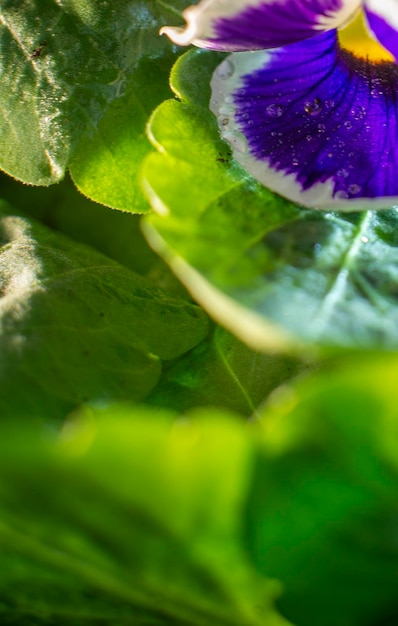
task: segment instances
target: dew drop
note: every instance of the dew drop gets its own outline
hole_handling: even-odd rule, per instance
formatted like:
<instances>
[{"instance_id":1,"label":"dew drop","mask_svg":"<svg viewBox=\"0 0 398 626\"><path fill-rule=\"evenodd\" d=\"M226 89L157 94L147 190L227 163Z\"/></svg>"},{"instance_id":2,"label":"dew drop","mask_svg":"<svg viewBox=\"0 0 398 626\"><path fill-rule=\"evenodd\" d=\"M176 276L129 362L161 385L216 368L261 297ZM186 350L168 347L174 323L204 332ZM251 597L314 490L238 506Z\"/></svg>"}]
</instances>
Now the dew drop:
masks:
<instances>
[{"instance_id":1,"label":"dew drop","mask_svg":"<svg viewBox=\"0 0 398 626\"><path fill-rule=\"evenodd\" d=\"M335 193L335 198L338 199L347 199L349 197L346 191L342 190L340 190Z\"/></svg>"},{"instance_id":2,"label":"dew drop","mask_svg":"<svg viewBox=\"0 0 398 626\"><path fill-rule=\"evenodd\" d=\"M274 103L269 105L266 108L266 113L269 117L276 118L280 117L284 114L284 109L281 105Z\"/></svg>"},{"instance_id":3,"label":"dew drop","mask_svg":"<svg viewBox=\"0 0 398 626\"><path fill-rule=\"evenodd\" d=\"M326 128L326 125L321 123L319 124L318 125L318 132L323 133L321 132L325 132Z\"/></svg>"},{"instance_id":4,"label":"dew drop","mask_svg":"<svg viewBox=\"0 0 398 626\"><path fill-rule=\"evenodd\" d=\"M297 158L293 158L295 159L292 159L292 164L295 168L296 167L299 165L299 162Z\"/></svg>"},{"instance_id":5,"label":"dew drop","mask_svg":"<svg viewBox=\"0 0 398 626\"><path fill-rule=\"evenodd\" d=\"M323 107L321 99L317 98L314 99L314 100L310 102L306 102L304 106L304 109L306 113L312 116L316 116L320 114L322 110Z\"/></svg>"},{"instance_id":6,"label":"dew drop","mask_svg":"<svg viewBox=\"0 0 398 626\"><path fill-rule=\"evenodd\" d=\"M363 119L366 115L366 108L363 106L358 106L360 105L356 106L351 109L351 113L354 119L357 120Z\"/></svg>"},{"instance_id":7,"label":"dew drop","mask_svg":"<svg viewBox=\"0 0 398 626\"><path fill-rule=\"evenodd\" d=\"M229 115L233 114L234 110L234 107L230 105L226 104L223 104L219 109L220 116L221 115Z\"/></svg>"},{"instance_id":8,"label":"dew drop","mask_svg":"<svg viewBox=\"0 0 398 626\"><path fill-rule=\"evenodd\" d=\"M242 133L231 131L233 132L227 132L223 134L224 139L236 150L243 153L247 151L247 143L246 139Z\"/></svg>"},{"instance_id":9,"label":"dew drop","mask_svg":"<svg viewBox=\"0 0 398 626\"><path fill-rule=\"evenodd\" d=\"M224 60L218 67L216 71L217 76L222 80L226 80L230 78L233 74L235 69L234 66L231 61L227 60Z\"/></svg>"},{"instance_id":10,"label":"dew drop","mask_svg":"<svg viewBox=\"0 0 398 626\"><path fill-rule=\"evenodd\" d=\"M310 134L306 136L306 139L308 142L312 141L313 138Z\"/></svg>"},{"instance_id":11,"label":"dew drop","mask_svg":"<svg viewBox=\"0 0 398 626\"><path fill-rule=\"evenodd\" d=\"M348 190L349 194L353 195L357 195L361 190L361 187L357 184L351 184L348 188Z\"/></svg>"},{"instance_id":12,"label":"dew drop","mask_svg":"<svg viewBox=\"0 0 398 626\"><path fill-rule=\"evenodd\" d=\"M337 176L340 178L344 178L348 177L349 173L346 169L342 168L337 171Z\"/></svg>"},{"instance_id":13,"label":"dew drop","mask_svg":"<svg viewBox=\"0 0 398 626\"><path fill-rule=\"evenodd\" d=\"M345 128L350 129L352 128L352 122L348 120L347 119L344 123Z\"/></svg>"},{"instance_id":14,"label":"dew drop","mask_svg":"<svg viewBox=\"0 0 398 626\"><path fill-rule=\"evenodd\" d=\"M361 241L364 243L368 243L369 241L368 237L364 236L361 238Z\"/></svg>"},{"instance_id":15,"label":"dew drop","mask_svg":"<svg viewBox=\"0 0 398 626\"><path fill-rule=\"evenodd\" d=\"M217 119L220 127L227 127L230 121L230 118L224 115L220 115Z\"/></svg>"}]
</instances>

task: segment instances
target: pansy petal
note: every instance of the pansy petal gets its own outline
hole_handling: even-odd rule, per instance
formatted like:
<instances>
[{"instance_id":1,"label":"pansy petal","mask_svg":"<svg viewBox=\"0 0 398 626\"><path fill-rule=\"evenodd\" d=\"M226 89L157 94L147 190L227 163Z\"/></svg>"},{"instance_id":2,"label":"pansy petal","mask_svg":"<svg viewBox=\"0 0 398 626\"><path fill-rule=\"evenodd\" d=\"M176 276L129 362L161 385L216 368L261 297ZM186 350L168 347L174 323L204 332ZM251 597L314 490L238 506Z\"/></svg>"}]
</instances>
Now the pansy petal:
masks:
<instances>
[{"instance_id":1,"label":"pansy petal","mask_svg":"<svg viewBox=\"0 0 398 626\"><path fill-rule=\"evenodd\" d=\"M369 28L382 45L398 60L398 0L364 0L364 7Z\"/></svg>"},{"instance_id":2,"label":"pansy petal","mask_svg":"<svg viewBox=\"0 0 398 626\"><path fill-rule=\"evenodd\" d=\"M217 116L222 135L231 145L235 158L246 170L267 187L304 206L326 209L342 209L351 210L386 207L398 202L398 121L396 107L398 88L398 66L392 62L373 64L365 59L360 59L340 48L335 30L302 42L271 51L232 54L218 67L213 77L211 109Z\"/></svg>"},{"instance_id":3,"label":"pansy petal","mask_svg":"<svg viewBox=\"0 0 398 626\"><path fill-rule=\"evenodd\" d=\"M278 47L306 39L324 31L338 27L354 16L361 4L360 0L203 0L197 4L186 9L183 13L187 23L186 28L166 27L161 30L162 34L168 35L173 42L181 46L187 45L192 43L200 47L217 50L232 51L258 50Z\"/></svg>"}]
</instances>

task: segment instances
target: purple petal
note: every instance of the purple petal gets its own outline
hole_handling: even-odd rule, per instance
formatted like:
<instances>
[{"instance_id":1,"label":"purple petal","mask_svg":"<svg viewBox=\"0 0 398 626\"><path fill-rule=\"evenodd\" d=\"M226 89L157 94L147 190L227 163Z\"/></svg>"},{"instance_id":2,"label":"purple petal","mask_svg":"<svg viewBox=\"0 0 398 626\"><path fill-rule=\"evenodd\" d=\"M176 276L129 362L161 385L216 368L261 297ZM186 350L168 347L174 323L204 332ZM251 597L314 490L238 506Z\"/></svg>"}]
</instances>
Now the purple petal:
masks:
<instances>
[{"instance_id":1,"label":"purple petal","mask_svg":"<svg viewBox=\"0 0 398 626\"><path fill-rule=\"evenodd\" d=\"M183 14L187 22L186 28L165 27L160 32L168 35L172 41L178 45L187 45L192 43L200 47L218 50L231 51L253 50L275 48L306 39L324 31L338 27L355 14L361 4L361 0L203 0L197 4L186 9Z\"/></svg>"},{"instance_id":2,"label":"purple petal","mask_svg":"<svg viewBox=\"0 0 398 626\"><path fill-rule=\"evenodd\" d=\"M387 207L398 200L398 123L397 114L398 66L392 62L373 63L357 57L339 47L335 30L300 43L267 52L231 54L215 72L212 82L213 91L211 109L217 116L222 135L232 146L235 158L246 170L267 187L304 206L326 209L343 209L350 210Z\"/></svg>"},{"instance_id":3,"label":"purple petal","mask_svg":"<svg viewBox=\"0 0 398 626\"><path fill-rule=\"evenodd\" d=\"M398 60L398 0L364 0L364 7L369 28L381 44Z\"/></svg>"}]
</instances>

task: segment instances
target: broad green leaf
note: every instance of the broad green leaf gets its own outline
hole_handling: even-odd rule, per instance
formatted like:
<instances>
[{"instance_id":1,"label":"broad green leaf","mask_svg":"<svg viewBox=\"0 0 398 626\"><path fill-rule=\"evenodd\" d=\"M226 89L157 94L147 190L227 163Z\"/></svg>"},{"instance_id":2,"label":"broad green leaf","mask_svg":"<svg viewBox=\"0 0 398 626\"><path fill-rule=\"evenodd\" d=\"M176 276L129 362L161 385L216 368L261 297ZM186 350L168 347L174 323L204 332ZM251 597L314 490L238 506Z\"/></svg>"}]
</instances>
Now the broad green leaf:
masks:
<instances>
[{"instance_id":1,"label":"broad green leaf","mask_svg":"<svg viewBox=\"0 0 398 626\"><path fill-rule=\"evenodd\" d=\"M279 355L272 355L251 350L232 335L220 327L216 327L210 336L204 340L191 351L177 360L170 368L165 371L158 384L146 402L183 411L195 407L208 405L228 408L245 416L249 416L256 412L258 406L274 388L305 370L308 366L292 358Z\"/></svg>"},{"instance_id":2,"label":"broad green leaf","mask_svg":"<svg viewBox=\"0 0 398 626\"><path fill-rule=\"evenodd\" d=\"M13 214L3 203L0 221L1 267L0 329L1 335L0 376L0 415L32 414L40 416L61 417L70 409L82 403L110 399L140 399L145 397L157 382L161 369L160 359L173 359L195 346L206 335L207 322L201 310L185 301L173 298L154 286L151 282L96 251L50 230L32 220Z\"/></svg>"},{"instance_id":3,"label":"broad green leaf","mask_svg":"<svg viewBox=\"0 0 398 626\"><path fill-rule=\"evenodd\" d=\"M111 105L123 111L124 124L126 107L130 107L130 127L125 131L135 139L142 133L143 103L139 92L141 88L140 63L144 56L151 60L153 66L159 58L159 83L165 84L163 56L173 48L165 39L158 36L159 26L169 21L188 2L173 0L168 4L155 0L120 0L116 3L112 0L65 0L61 2L50 0L3 0L0 9L0 43L2 51L0 66L2 79L0 87L0 167L15 178L31 184L47 185L60 180L79 141L87 141L88 158L92 158L93 144L99 146L100 120ZM160 97L163 88L154 81L149 104ZM103 137L103 146L111 155L114 145L106 132ZM135 210L135 196L130 194L127 200L133 204L120 207ZM76 176L80 176L78 161L74 164ZM147 86L146 97L151 86ZM116 131L120 138L120 127ZM81 147L79 153L83 162Z\"/></svg>"},{"instance_id":4,"label":"broad green leaf","mask_svg":"<svg viewBox=\"0 0 398 626\"><path fill-rule=\"evenodd\" d=\"M120 406L96 411L87 410L71 417L59 432L38 433L27 420L21 420L22 426L0 424L0 546L8 570L0 570L0 620L16 614L34 616L41 625L43 617L58 625L69 624L73 614L76 624L210 626L288 626L287 622L278 616L272 605L278 590L277 583L259 575L251 566L242 547L241 527L248 484L252 471L253 443L242 423L222 413L207 411L176 420L176 414ZM228 454L220 455L220 448L228 450Z\"/></svg>"},{"instance_id":5,"label":"broad green leaf","mask_svg":"<svg viewBox=\"0 0 398 626\"><path fill-rule=\"evenodd\" d=\"M383 619L397 613L398 561L397 527L398 517L398 421L397 396L398 359L396 355L371 355L328 367L323 373L294 386L287 386L277 392L262 415L263 435L263 455L259 457L248 505L246 532L246 544L259 570L282 581L285 589L279 604L284 615L301 626L381 626Z\"/></svg>"},{"instance_id":6,"label":"broad green leaf","mask_svg":"<svg viewBox=\"0 0 398 626\"><path fill-rule=\"evenodd\" d=\"M46 188L26 186L0 173L0 198L4 198L20 211L67 235L75 240L89 245L137 273L150 279L157 286L174 296L188 298L187 292L162 259L150 248L141 232L140 225L140 216L125 212L112 210L91 201L78 192L67 175L61 183Z\"/></svg>"},{"instance_id":7,"label":"broad green leaf","mask_svg":"<svg viewBox=\"0 0 398 626\"><path fill-rule=\"evenodd\" d=\"M150 122L149 135L159 152L148 156L143 169L144 188L157 214L145 218L146 234L153 247L161 254L199 302L222 324L256 349L275 350L297 350L303 345L372 348L398 348L398 248L397 243L398 209L350 214L324 213L300 209L261 187L231 160L227 146L220 140L214 119L208 109L210 76L219 58L212 53L194 50L178 60L172 75L172 85L183 102L167 101L157 109Z\"/></svg>"},{"instance_id":8,"label":"broad green leaf","mask_svg":"<svg viewBox=\"0 0 398 626\"><path fill-rule=\"evenodd\" d=\"M108 206L137 213L143 213L150 210L150 206L142 192L137 177L144 157L150 152L151 148L145 133L146 122L155 107L171 95L168 83L169 72L176 55L170 54L162 58L144 59L134 74L134 81L131 81L122 97L115 100L108 108L95 130L90 129L80 142L70 162L70 171L74 181L80 191L90 198Z\"/></svg>"}]
</instances>

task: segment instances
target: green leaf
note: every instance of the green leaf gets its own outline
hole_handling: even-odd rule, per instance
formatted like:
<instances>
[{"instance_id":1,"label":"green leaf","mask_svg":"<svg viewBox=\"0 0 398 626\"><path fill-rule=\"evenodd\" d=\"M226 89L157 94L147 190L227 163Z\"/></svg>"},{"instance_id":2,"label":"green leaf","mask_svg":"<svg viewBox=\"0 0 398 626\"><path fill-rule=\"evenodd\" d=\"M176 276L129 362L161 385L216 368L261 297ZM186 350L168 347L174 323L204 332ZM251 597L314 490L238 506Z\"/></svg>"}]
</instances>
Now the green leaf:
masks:
<instances>
[{"instance_id":1,"label":"green leaf","mask_svg":"<svg viewBox=\"0 0 398 626\"><path fill-rule=\"evenodd\" d=\"M279 355L271 355L251 350L232 335L220 327L216 327L210 336L204 340L190 352L181 357L164 373L157 386L145 402L184 411L195 407L208 405L228 408L245 416L250 416L273 389L304 370L307 366L294 359Z\"/></svg>"},{"instance_id":2,"label":"green leaf","mask_svg":"<svg viewBox=\"0 0 398 626\"><path fill-rule=\"evenodd\" d=\"M278 391L263 412L263 454L258 460L248 504L246 531L246 545L259 570L282 581L285 589L279 604L284 615L301 626L369 626L397 612L398 560L397 528L398 514L398 413L396 407L396 390L398 371L398 356L374 354L366 358L357 356L346 363L340 361L325 371L295 386L288 386Z\"/></svg>"},{"instance_id":3,"label":"green leaf","mask_svg":"<svg viewBox=\"0 0 398 626\"><path fill-rule=\"evenodd\" d=\"M149 135L159 152L148 156L143 169L144 188L157 214L144 218L146 235L152 246L162 255L193 295L214 318L255 349L276 350L302 350L304 346L329 346L391 349L398 347L397 238L398 210L349 214L325 213L300 209L260 186L231 159L228 147L220 140L215 120L208 109L210 76L220 57L209 52L191 51L178 61L172 75L172 85L183 102L167 101L156 110L150 122Z\"/></svg>"},{"instance_id":4,"label":"green leaf","mask_svg":"<svg viewBox=\"0 0 398 626\"><path fill-rule=\"evenodd\" d=\"M159 58L159 80L161 88L154 81L150 104L161 96L165 78L162 74L165 68L163 57L166 52L170 55L171 45L158 36L159 26L169 21L173 14L188 4L182 0L174 0L170 5L156 0L120 0L117 5L111 0L66 0L61 3L50 0L3 0L0 10L0 43L2 50L0 69L2 77L0 88L0 167L16 178L31 184L48 185L61 179L79 141L87 141L88 159L92 158L93 145L99 146L100 136L104 129L99 124L108 107L114 106L111 116L121 109L124 117L121 126L126 124L126 107L130 107L130 129L127 134L142 143L140 138L143 128L143 102L140 95L142 69L138 67L143 57L148 57L154 65ZM125 197L121 199L124 208L143 210L132 191L127 199L130 204L124 207ZM107 130L103 136L103 147L109 155L115 148ZM82 176L85 187L85 175L79 172L79 159L86 168L83 157L77 158L74 168L77 179ZM115 200L108 188L99 194L99 200L105 192L105 200ZM103 168L103 158L99 157L98 167ZM116 129L120 140L120 128Z\"/></svg>"},{"instance_id":5,"label":"green leaf","mask_svg":"<svg viewBox=\"0 0 398 626\"><path fill-rule=\"evenodd\" d=\"M22 421L24 428L0 424L0 545L8 567L0 570L0 616L29 615L61 625L69 623L73 615L76 624L209 626L289 626L276 613L271 605L279 587L276 583L258 575L248 561L241 543L241 518L245 505L245 494L251 473L253 446L244 425L230 416L210 411L175 420L177 415L123 407L114 407L93 412L87 410L71 417L58 433L38 433L28 421ZM220 455L220 445L228 450L228 455Z\"/></svg>"},{"instance_id":6,"label":"green leaf","mask_svg":"<svg viewBox=\"0 0 398 626\"><path fill-rule=\"evenodd\" d=\"M173 296L188 298L187 292L162 259L150 248L141 232L140 225L140 216L125 212L109 210L109 208L96 204L78 192L68 176L60 183L47 188L26 186L0 173L0 196L21 212L41 221L48 226L67 235L75 240L89 245L137 273L148 278L156 285Z\"/></svg>"},{"instance_id":7,"label":"green leaf","mask_svg":"<svg viewBox=\"0 0 398 626\"><path fill-rule=\"evenodd\" d=\"M162 58L144 59L134 74L134 81L130 81L122 98L116 99L108 108L95 130L90 129L87 135L82 138L70 162L70 171L75 184L82 193L94 200L111 207L142 214L150 210L150 206L142 192L137 177L144 157L150 152L151 148L145 133L146 122L155 107L171 95L168 83L169 72L176 55L170 54Z\"/></svg>"},{"instance_id":8,"label":"green leaf","mask_svg":"<svg viewBox=\"0 0 398 626\"><path fill-rule=\"evenodd\" d=\"M0 372L0 412L2 416L12 413L13 417L25 413L41 416L61 417L70 409L82 403L108 399L140 399L145 397L157 382L161 369L160 359L173 359L195 346L207 333L207 321L201 310L185 301L172 298L157 288L149 281L90 248L72 241L31 220L13 214L3 203L0 221L1 264L0 269L1 296L0 301L1 337Z\"/></svg>"}]
</instances>

